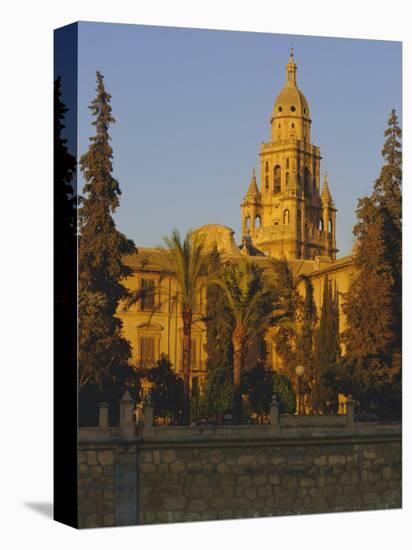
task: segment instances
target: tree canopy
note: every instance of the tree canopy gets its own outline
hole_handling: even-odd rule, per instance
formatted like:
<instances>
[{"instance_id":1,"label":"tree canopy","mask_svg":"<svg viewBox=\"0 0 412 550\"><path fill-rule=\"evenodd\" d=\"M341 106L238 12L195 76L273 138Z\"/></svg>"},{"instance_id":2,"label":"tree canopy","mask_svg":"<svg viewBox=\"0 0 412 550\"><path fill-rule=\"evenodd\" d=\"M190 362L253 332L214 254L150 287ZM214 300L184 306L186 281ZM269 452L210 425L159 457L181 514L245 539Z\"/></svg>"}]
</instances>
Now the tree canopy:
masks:
<instances>
[{"instance_id":1,"label":"tree canopy","mask_svg":"<svg viewBox=\"0 0 412 550\"><path fill-rule=\"evenodd\" d=\"M93 124L96 130L95 135L91 137L88 151L80 157L80 165L84 180L83 195L80 199L79 218L78 284L79 288L79 356L78 354L80 388L90 383L102 386L105 381L112 383L126 373L130 351L130 344L122 334L122 321L115 315L119 302L127 297L128 292L122 282L131 272L122 260L123 256L134 251L134 244L117 230L113 217L114 213L118 207L121 193L118 181L114 178L112 165L113 151L110 143L109 126L115 122L110 101L111 97L105 89L103 75L96 72L97 94L89 107L94 117Z\"/></svg>"},{"instance_id":2,"label":"tree canopy","mask_svg":"<svg viewBox=\"0 0 412 550\"><path fill-rule=\"evenodd\" d=\"M348 327L342 335L346 351L338 382L342 388L359 400L363 409L381 414L401 416L401 361L402 339L402 168L401 133L396 113L392 111L389 117L382 154L384 161L379 177L375 182L372 194L359 200L357 212L358 221L354 228L355 242L354 257L357 273L344 300L343 308L347 317Z\"/></svg>"}]
</instances>

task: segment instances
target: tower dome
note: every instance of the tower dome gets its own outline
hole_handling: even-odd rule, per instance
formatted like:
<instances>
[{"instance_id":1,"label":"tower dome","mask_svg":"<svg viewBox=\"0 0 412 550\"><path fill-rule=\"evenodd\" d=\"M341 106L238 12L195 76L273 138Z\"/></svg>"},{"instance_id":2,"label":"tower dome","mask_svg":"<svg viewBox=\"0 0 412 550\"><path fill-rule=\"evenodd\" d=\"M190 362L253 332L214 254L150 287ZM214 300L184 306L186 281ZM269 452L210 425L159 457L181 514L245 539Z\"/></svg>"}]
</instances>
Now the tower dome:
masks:
<instances>
[{"instance_id":1,"label":"tower dome","mask_svg":"<svg viewBox=\"0 0 412 550\"><path fill-rule=\"evenodd\" d=\"M271 121L272 125L272 137L273 141L289 139L293 136L300 139L310 140L310 113L309 104L306 98L297 85L296 79L297 67L294 60L293 48L288 62L286 66L286 81L284 86L278 95L275 101L272 113Z\"/></svg>"},{"instance_id":2,"label":"tower dome","mask_svg":"<svg viewBox=\"0 0 412 550\"><path fill-rule=\"evenodd\" d=\"M272 116L272 121L275 117L292 116L302 116L309 119L309 105L307 100L303 93L298 88L296 85L292 85L286 84L277 97L274 106Z\"/></svg>"}]
</instances>

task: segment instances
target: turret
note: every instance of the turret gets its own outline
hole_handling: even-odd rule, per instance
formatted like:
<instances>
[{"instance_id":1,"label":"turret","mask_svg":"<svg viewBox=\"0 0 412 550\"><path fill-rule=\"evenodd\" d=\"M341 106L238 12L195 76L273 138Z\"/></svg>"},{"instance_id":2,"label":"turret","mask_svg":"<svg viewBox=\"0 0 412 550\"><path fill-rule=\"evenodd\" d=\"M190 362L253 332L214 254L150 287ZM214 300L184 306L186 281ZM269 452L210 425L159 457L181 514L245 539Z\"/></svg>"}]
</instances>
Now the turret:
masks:
<instances>
[{"instance_id":1,"label":"turret","mask_svg":"<svg viewBox=\"0 0 412 550\"><path fill-rule=\"evenodd\" d=\"M327 255L335 259L336 255L336 227L335 229L336 221L336 209L329 189L328 182L327 171L324 175L323 187L321 195L323 228L325 242L325 246L327 251Z\"/></svg>"},{"instance_id":2,"label":"turret","mask_svg":"<svg viewBox=\"0 0 412 550\"><path fill-rule=\"evenodd\" d=\"M252 174L249 186L241 206L242 212L242 238L246 235L248 235L255 230L257 218L260 226L260 208L261 196L257 185L255 169L253 168Z\"/></svg>"}]
</instances>

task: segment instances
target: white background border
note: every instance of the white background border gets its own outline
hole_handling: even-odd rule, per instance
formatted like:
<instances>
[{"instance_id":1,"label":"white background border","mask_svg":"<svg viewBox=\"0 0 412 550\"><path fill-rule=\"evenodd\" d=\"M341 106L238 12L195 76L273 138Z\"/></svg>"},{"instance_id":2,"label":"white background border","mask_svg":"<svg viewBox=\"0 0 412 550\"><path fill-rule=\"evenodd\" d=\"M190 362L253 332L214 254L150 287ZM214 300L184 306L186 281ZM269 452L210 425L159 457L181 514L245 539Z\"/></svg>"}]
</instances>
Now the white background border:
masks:
<instances>
[{"instance_id":1,"label":"white background border","mask_svg":"<svg viewBox=\"0 0 412 550\"><path fill-rule=\"evenodd\" d=\"M1 59L0 102L1 176L0 320L1 324L0 399L0 484L1 514L0 545L4 548L90 548L137 547L193 549L260 548L348 550L407 548L408 532L410 481L407 464L404 468L404 509L400 511L354 513L190 524L77 531L50 521L49 517L33 510L29 503L43 503L43 509L50 509L52 497L52 129L52 73L53 29L76 20L118 22L379 39L404 40L404 91L403 121L405 161L404 315L405 327L409 326L410 292L406 283L410 277L410 255L405 244L411 241L408 181L411 159L410 111L411 83L411 17L406 0L344 1L298 0L287 2L255 0L251 2L222 0L190 1L178 0L145 2L116 0L25 1L2 2L0 45ZM406 358L404 364L405 427L409 428L407 394L410 385ZM404 465L408 444L408 428L405 432ZM410 343L406 342L405 357L410 358Z\"/></svg>"}]
</instances>

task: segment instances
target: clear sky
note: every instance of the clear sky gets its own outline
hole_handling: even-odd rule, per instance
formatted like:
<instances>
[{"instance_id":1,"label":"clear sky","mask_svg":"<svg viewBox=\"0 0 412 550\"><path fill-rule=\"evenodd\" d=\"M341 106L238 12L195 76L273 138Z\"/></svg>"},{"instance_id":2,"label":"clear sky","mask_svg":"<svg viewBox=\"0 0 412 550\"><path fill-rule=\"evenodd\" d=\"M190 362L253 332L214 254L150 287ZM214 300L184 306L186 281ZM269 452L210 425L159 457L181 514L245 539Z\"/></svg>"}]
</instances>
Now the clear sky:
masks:
<instances>
[{"instance_id":1,"label":"clear sky","mask_svg":"<svg viewBox=\"0 0 412 550\"><path fill-rule=\"evenodd\" d=\"M240 204L248 186L252 167L260 168L258 153L261 142L270 140L270 117L275 97L283 86L291 42L294 47L298 85L309 101L312 119L312 142L320 147L322 156L321 172L328 171L329 186L337 208L337 243L341 256L350 252L357 199L370 192L380 169L383 134L390 110L395 107L401 117L401 42L395 42L256 33L110 24L80 23L79 31L79 155L87 150L89 137L94 131L88 106L95 94L95 70L104 73L106 89L112 94L113 113L117 122L111 128L115 177L119 180L122 191L121 205L115 216L118 227L139 246L156 246L176 226L181 232L208 223L220 223L234 228L236 240L240 240Z\"/></svg>"}]
</instances>

